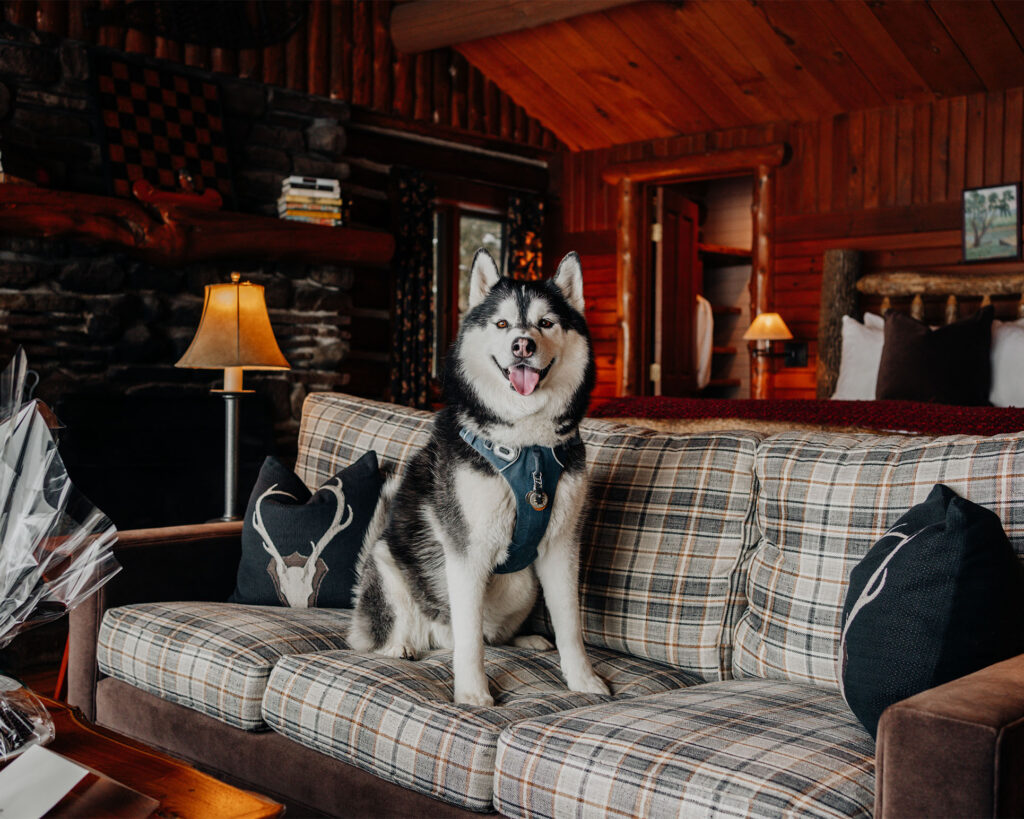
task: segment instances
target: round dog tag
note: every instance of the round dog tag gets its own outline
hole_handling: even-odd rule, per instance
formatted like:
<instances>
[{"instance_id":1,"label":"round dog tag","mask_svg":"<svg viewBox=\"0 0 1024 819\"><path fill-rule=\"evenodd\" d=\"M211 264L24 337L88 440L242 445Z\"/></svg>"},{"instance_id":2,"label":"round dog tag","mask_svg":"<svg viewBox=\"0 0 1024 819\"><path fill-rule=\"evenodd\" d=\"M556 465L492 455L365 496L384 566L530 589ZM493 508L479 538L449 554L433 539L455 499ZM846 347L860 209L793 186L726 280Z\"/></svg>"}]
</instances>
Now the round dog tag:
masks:
<instances>
[{"instance_id":1,"label":"round dog tag","mask_svg":"<svg viewBox=\"0 0 1024 819\"><path fill-rule=\"evenodd\" d=\"M545 492L535 490L527 493L527 499L531 506L536 511L542 511L548 506L548 496Z\"/></svg>"}]
</instances>

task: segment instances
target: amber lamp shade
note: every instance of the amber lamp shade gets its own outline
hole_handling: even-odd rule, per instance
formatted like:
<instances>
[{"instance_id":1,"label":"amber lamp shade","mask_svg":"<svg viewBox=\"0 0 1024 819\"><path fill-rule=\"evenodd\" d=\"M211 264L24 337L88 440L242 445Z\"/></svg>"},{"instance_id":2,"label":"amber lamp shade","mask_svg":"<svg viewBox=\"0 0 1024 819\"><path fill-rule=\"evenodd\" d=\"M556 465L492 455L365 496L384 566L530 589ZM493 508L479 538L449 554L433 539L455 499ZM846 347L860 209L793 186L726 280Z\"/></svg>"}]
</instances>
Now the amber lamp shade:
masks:
<instances>
[{"instance_id":1,"label":"amber lamp shade","mask_svg":"<svg viewBox=\"0 0 1024 819\"><path fill-rule=\"evenodd\" d=\"M240 281L240 274L232 272L231 283L206 286L203 310L196 335L176 366L203 369L224 369L224 389L219 391L225 402L225 503L222 521L238 520L235 514L237 496L239 415L237 402L245 391L242 384L244 370L288 370L290 366L279 349L270 324L262 286Z\"/></svg>"},{"instance_id":2,"label":"amber lamp shade","mask_svg":"<svg viewBox=\"0 0 1024 819\"><path fill-rule=\"evenodd\" d=\"M775 341L790 340L794 337L778 313L771 312L758 314L743 336L743 340L764 341Z\"/></svg>"},{"instance_id":3,"label":"amber lamp shade","mask_svg":"<svg viewBox=\"0 0 1024 819\"><path fill-rule=\"evenodd\" d=\"M263 286L240 281L240 274L233 273L231 283L206 286L203 310L196 335L176 366L181 367L225 370L224 390L230 392L242 392L242 371L247 370L285 370L290 368L277 343L272 330L265 302Z\"/></svg>"}]
</instances>

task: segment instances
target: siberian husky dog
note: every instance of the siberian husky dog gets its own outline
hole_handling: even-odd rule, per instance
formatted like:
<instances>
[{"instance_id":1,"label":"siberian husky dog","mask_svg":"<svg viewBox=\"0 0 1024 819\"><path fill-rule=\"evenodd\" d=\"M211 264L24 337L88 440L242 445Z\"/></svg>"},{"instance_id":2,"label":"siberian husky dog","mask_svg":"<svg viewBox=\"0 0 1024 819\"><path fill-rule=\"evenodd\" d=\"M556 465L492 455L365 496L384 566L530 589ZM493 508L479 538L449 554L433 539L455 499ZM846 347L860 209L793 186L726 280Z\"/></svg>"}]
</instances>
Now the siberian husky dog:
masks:
<instances>
[{"instance_id":1,"label":"siberian husky dog","mask_svg":"<svg viewBox=\"0 0 1024 819\"><path fill-rule=\"evenodd\" d=\"M579 257L572 252L562 260L552 281L528 282L502 278L492 257L482 248L475 256L471 274L469 308L445 366L446 407L436 415L430 440L410 461L403 475L387 488L368 533L360 563L350 644L354 649L410 659L433 648L453 649L454 702L475 705L493 705L483 662L483 642L549 649L552 645L541 636L514 637L534 605L539 581L551 619L564 676L570 690L608 694L607 685L594 673L582 641L578 594L579 539L585 492L585 450L577 432L594 383L593 353L583 314L583 286Z\"/></svg>"}]
</instances>

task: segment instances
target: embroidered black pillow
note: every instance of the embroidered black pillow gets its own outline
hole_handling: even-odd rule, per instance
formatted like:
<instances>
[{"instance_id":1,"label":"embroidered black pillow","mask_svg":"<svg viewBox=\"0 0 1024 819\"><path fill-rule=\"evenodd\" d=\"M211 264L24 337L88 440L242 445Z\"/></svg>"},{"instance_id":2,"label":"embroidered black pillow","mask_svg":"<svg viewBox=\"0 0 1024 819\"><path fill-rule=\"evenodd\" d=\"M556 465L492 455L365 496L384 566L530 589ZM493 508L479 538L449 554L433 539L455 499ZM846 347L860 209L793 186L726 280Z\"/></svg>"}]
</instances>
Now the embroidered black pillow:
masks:
<instances>
[{"instance_id":1,"label":"embroidered black pillow","mask_svg":"<svg viewBox=\"0 0 1024 819\"><path fill-rule=\"evenodd\" d=\"M852 571L844 608L839 671L844 699L873 737L883 710L899 700L1024 652L1024 570L994 512L962 498L945 485L937 484L924 502L908 510Z\"/></svg>"},{"instance_id":2,"label":"embroidered black pillow","mask_svg":"<svg viewBox=\"0 0 1024 819\"><path fill-rule=\"evenodd\" d=\"M364 536L373 514L383 481L375 452L370 451L324 484L314 495L292 471L275 458L269 456L262 466L246 510L242 534L242 554L231 602L266 605L344 608L351 607L356 565Z\"/></svg>"},{"instance_id":3,"label":"embroidered black pillow","mask_svg":"<svg viewBox=\"0 0 1024 819\"><path fill-rule=\"evenodd\" d=\"M990 352L993 308L987 305L970 317L932 330L927 324L896 311L888 311L885 317L883 346L877 376L875 398L880 399L897 399L958 405L979 406L990 404L991 368Z\"/></svg>"}]
</instances>

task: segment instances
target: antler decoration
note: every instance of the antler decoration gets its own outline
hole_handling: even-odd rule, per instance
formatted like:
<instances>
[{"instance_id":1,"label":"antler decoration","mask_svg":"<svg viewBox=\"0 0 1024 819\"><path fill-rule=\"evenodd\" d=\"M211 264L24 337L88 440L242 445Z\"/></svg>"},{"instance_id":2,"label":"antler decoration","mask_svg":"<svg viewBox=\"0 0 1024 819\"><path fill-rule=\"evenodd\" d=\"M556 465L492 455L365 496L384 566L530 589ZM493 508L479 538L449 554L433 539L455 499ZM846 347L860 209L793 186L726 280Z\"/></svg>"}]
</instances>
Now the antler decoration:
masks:
<instances>
[{"instance_id":1,"label":"antler decoration","mask_svg":"<svg viewBox=\"0 0 1024 819\"><path fill-rule=\"evenodd\" d=\"M337 478L327 484L322 488L334 494L336 501L336 509L331 523L317 542L310 541L313 548L309 561L314 566L321 553L337 534L344 530L351 524L353 516L352 508L346 502L340 478ZM342 518L347 510L347 516L342 522Z\"/></svg>"},{"instance_id":2,"label":"antler decoration","mask_svg":"<svg viewBox=\"0 0 1024 819\"><path fill-rule=\"evenodd\" d=\"M262 506L264 500L275 495L296 499L289 493L276 490L277 484L273 485L260 495L256 502L253 514L253 526L262 539L263 548L271 555L279 593L290 607L305 608L311 604L315 595L314 582L316 578L318 562L325 548L337 535L351 524L353 517L352 507L345 502L340 478L325 485L324 489L335 496L336 506L332 521L318 541L309 541L313 551L307 558L297 553L288 556L288 561L280 553L269 534L263 519Z\"/></svg>"}]
</instances>

